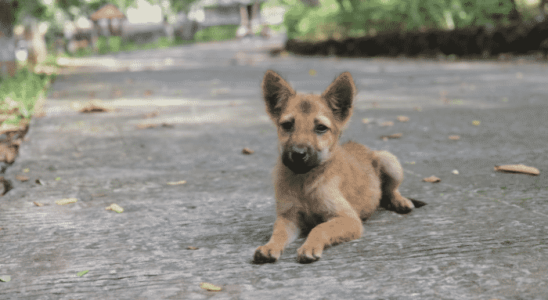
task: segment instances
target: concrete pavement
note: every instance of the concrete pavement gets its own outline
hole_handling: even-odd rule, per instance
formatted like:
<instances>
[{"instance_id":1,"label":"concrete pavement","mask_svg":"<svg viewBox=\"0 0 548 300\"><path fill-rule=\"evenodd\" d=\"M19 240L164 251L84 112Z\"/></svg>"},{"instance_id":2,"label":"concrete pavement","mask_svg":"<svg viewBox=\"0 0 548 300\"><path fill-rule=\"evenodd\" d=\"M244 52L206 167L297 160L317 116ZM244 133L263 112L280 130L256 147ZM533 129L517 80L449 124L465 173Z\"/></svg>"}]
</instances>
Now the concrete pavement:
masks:
<instances>
[{"instance_id":1,"label":"concrete pavement","mask_svg":"<svg viewBox=\"0 0 548 300\"><path fill-rule=\"evenodd\" d=\"M0 282L0 299L471 299L545 299L548 294L548 179L547 113L548 109L547 63L518 60L504 63L489 61L443 61L396 59L348 59L283 56L269 57L268 50L282 43L258 41L237 42L233 41L129 53L105 58L112 64L75 64L54 82L41 118L34 118L17 159L4 174L14 188L0 200L0 274L11 275L11 282ZM269 240L275 216L271 171L277 158L276 133L265 113L259 86L265 69L275 69L299 91L320 93L339 73L350 70L360 90L351 122L342 139L353 139L372 148L388 150L399 156L406 173L401 193L429 204L405 216L381 210L365 223L363 238L327 249L320 261L306 266L296 263L296 250L304 239L291 244L276 264L252 265L253 249ZM81 114L71 109L71 102L99 98L117 109L112 113ZM494 165L520 163L540 168L540 176L496 173ZM220 292L204 291L198 284L206 281L222 287ZM104 209L113 202L125 208L121 215ZM78 202L59 207L55 200L76 197ZM384 141L379 136L402 132L402 138ZM432 174L441 178L440 184L421 181ZM244 146L256 151L251 156L240 153ZM31 179L22 183L14 177L23 173ZM411 119L403 124L395 119L402 114ZM460 135L460 141L448 140L449 135ZM179 186L166 184L183 180L187 182ZM387 121L394 121L393 126L380 126ZM89 269L81 278L76 273ZM33 201L46 205L38 208Z\"/></svg>"}]
</instances>

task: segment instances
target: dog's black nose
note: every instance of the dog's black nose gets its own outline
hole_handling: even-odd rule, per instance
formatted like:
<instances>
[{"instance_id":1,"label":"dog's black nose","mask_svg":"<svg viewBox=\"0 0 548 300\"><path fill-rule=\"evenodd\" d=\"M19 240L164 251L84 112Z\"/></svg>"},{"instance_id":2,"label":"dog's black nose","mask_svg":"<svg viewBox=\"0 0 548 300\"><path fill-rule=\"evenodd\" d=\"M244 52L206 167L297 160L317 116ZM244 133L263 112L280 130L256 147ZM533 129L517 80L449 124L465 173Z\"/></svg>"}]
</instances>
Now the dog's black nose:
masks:
<instances>
[{"instance_id":1,"label":"dog's black nose","mask_svg":"<svg viewBox=\"0 0 548 300\"><path fill-rule=\"evenodd\" d=\"M290 157L293 162L300 163L306 162L307 158L307 150L306 148L294 147L293 146Z\"/></svg>"}]
</instances>

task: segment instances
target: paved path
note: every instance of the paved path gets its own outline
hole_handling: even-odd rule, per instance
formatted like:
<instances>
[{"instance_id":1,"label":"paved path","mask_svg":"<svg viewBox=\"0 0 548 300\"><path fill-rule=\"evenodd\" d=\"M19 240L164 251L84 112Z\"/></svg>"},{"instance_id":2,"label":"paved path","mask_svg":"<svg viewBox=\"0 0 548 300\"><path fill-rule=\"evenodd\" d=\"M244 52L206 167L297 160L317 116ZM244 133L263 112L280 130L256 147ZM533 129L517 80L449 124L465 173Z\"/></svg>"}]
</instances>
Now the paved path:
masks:
<instances>
[{"instance_id":1,"label":"paved path","mask_svg":"<svg viewBox=\"0 0 548 300\"><path fill-rule=\"evenodd\" d=\"M4 174L14 187L0 202L0 275L11 275L11 282L0 282L0 299L545 299L548 294L548 132L547 62L442 62L419 60L310 58L287 56L270 57L267 50L276 43L252 42L244 43L226 42L129 53L100 59L93 63L79 61L55 82L44 109L45 117L33 119L17 160ZM254 249L268 240L275 217L271 171L277 156L276 133L265 114L259 87L262 75L267 68L278 70L299 92L321 92L337 74L349 70L353 75L360 91L351 124L343 136L398 155L407 173L401 192L429 204L405 216L381 210L365 223L362 239L327 249L320 261L306 266L296 263L296 250L303 240L291 244L277 264L257 265L250 263ZM118 109L110 113L80 114L71 109L70 102L101 98ZM494 165L520 163L540 168L541 176L495 173ZM198 287L202 281L222 286L222 292L208 292ZM77 197L78 203L61 206L54 204L57 199ZM104 209L113 202L126 209L121 215ZM402 139L383 141L379 136L403 132ZM443 180L436 184L421 182L422 177L436 175ZM404 124L395 120L398 115L407 115L411 120ZM255 150L253 155L241 155L244 146ZM21 173L31 178L24 183L14 178ZM384 121L394 121L394 126L380 127ZM141 130L139 124L160 126ZM461 135L458 141L449 140L448 135ZM184 179L185 185L166 185ZM155 111L158 115L149 119L144 116ZM44 207L34 206L33 201L42 202ZM76 273L89 269L81 278Z\"/></svg>"}]
</instances>

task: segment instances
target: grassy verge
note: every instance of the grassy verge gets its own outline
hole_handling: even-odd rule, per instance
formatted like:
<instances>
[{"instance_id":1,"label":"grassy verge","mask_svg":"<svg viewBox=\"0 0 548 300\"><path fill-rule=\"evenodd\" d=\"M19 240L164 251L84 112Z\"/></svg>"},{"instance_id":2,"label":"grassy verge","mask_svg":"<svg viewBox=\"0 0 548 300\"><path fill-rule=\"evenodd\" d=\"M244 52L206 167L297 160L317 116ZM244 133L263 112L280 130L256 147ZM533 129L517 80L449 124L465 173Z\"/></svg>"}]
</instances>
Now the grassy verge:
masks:
<instances>
[{"instance_id":1,"label":"grassy verge","mask_svg":"<svg viewBox=\"0 0 548 300\"><path fill-rule=\"evenodd\" d=\"M236 38L236 33L239 25L223 25L221 26L214 26L205 28L198 31L195 35L195 42L199 42L220 41L232 39Z\"/></svg>"},{"instance_id":2,"label":"grassy verge","mask_svg":"<svg viewBox=\"0 0 548 300\"><path fill-rule=\"evenodd\" d=\"M176 37L175 39L171 40L166 37L160 37L157 41L143 44L139 44L132 42L123 43L121 37L115 36L109 37L99 37L97 44L97 53L90 47L79 49L73 54L68 55L72 57L81 57L90 56L98 54L107 54L121 52L126 52L138 50L158 49L171 47L179 45L192 43L192 41L186 41Z\"/></svg>"},{"instance_id":3,"label":"grassy verge","mask_svg":"<svg viewBox=\"0 0 548 300\"><path fill-rule=\"evenodd\" d=\"M166 37L161 37L153 42L142 44L131 42L123 42L121 38L117 36L105 37L99 37L97 44L97 53L90 47L79 49L73 54L68 54L68 56L75 57L84 57L99 54L110 54L120 52L128 52L138 50L161 49L186 44L201 42L220 41L234 39L236 36L236 32L239 26L237 25L224 25L205 28L196 32L194 40L182 40L181 38L177 37L171 40Z\"/></svg>"},{"instance_id":4,"label":"grassy verge","mask_svg":"<svg viewBox=\"0 0 548 300\"><path fill-rule=\"evenodd\" d=\"M0 119L2 126L13 125L22 126L28 124L33 113L36 102L45 95L46 90L55 75L37 74L32 72L27 68L23 68L18 71L16 75L12 77L0 77Z\"/></svg>"}]
</instances>

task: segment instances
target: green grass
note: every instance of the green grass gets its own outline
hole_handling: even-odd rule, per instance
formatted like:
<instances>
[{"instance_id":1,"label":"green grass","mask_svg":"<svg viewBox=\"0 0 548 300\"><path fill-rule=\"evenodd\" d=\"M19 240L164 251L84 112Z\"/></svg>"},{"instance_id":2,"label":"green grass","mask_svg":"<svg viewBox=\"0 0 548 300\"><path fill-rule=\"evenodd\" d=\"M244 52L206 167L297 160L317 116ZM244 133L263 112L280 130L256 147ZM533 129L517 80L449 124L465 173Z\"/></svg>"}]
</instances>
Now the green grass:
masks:
<instances>
[{"instance_id":1,"label":"green grass","mask_svg":"<svg viewBox=\"0 0 548 300\"><path fill-rule=\"evenodd\" d=\"M35 104L38 99L45 94L46 89L53 78L54 75L36 74L28 70L28 68L22 68L12 77L0 77L0 114L5 115L9 115L9 118L2 123L9 124L20 124L23 122L28 122L32 116Z\"/></svg>"},{"instance_id":2,"label":"green grass","mask_svg":"<svg viewBox=\"0 0 548 300\"><path fill-rule=\"evenodd\" d=\"M195 42L199 42L220 41L232 39L236 37L236 32L239 26L240 25L223 25L221 26L216 26L208 27L198 31L195 35Z\"/></svg>"}]
</instances>

